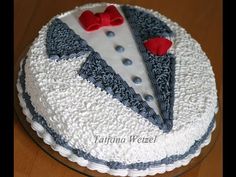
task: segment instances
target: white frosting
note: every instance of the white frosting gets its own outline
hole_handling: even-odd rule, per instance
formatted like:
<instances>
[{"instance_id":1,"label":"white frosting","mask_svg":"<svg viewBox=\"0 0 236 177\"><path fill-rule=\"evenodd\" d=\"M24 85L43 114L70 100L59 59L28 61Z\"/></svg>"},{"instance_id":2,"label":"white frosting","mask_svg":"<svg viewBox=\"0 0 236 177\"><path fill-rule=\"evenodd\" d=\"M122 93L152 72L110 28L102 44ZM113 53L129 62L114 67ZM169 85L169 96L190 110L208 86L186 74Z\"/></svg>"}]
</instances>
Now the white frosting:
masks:
<instances>
[{"instance_id":1,"label":"white frosting","mask_svg":"<svg viewBox=\"0 0 236 177\"><path fill-rule=\"evenodd\" d=\"M209 60L197 42L182 28L157 12L155 12L137 7L148 12L152 13L167 24L176 34L171 52L175 54L176 58L175 95L173 129L167 134L141 116L137 114L106 93L80 77L77 72L86 58L88 54L81 57L59 62L51 61L46 54L45 41L47 26L43 27L39 34L39 37L35 40L28 53L28 58L26 61L26 89L37 112L43 116L47 122L56 132L64 137L72 147L82 149L95 157L108 161L118 161L126 164L140 162L146 162L159 160L171 155L182 154L188 150L193 143L205 133L214 114L217 103L216 86L213 72ZM131 135L137 135L144 137L157 136L157 143L122 143L118 144L114 143L107 144L101 143L95 143L95 138L98 134L101 137L122 137L127 138ZM94 4L81 7L82 9L99 7L102 4ZM122 46L124 41L120 41L117 40ZM64 18L72 12L63 15ZM106 51L101 53L106 56ZM80 11L79 7L74 11ZM131 48L124 47L128 50ZM101 47L98 51L102 51ZM90 42L89 44L94 47Z\"/></svg>"}]
</instances>

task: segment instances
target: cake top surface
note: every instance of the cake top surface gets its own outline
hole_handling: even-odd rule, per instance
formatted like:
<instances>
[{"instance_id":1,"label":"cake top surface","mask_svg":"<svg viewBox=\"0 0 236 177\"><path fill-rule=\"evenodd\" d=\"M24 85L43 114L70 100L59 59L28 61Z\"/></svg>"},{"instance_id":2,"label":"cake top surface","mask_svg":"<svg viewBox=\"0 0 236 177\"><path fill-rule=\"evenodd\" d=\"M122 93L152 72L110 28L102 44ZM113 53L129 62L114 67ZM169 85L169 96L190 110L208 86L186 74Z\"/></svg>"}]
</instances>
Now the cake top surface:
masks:
<instances>
[{"instance_id":1,"label":"cake top surface","mask_svg":"<svg viewBox=\"0 0 236 177\"><path fill-rule=\"evenodd\" d=\"M28 57L25 61L25 92L29 94L31 103L35 111L44 118L48 125L70 148L79 149L84 152L83 157L104 164L112 168L139 168L144 169L156 164L168 163L168 157L179 159L197 148L192 148L196 141L201 140L207 132L209 133L217 104L216 86L213 72L209 60L199 45L182 27L156 12L135 6L113 4L117 10L111 13L116 15L118 11L124 21L117 26L103 26L93 31L86 31L78 19L87 9L95 14L104 12L110 4L100 3L82 6L53 18L49 23L40 30L38 38L34 42L28 53ZM171 46L165 54L160 55L152 53L144 43L153 39L171 43ZM148 138L156 139L153 143L138 143L137 138ZM119 142L113 143L106 139L112 139L118 138ZM137 140L131 143L132 135ZM111 166L106 162L113 162Z\"/></svg>"}]
</instances>

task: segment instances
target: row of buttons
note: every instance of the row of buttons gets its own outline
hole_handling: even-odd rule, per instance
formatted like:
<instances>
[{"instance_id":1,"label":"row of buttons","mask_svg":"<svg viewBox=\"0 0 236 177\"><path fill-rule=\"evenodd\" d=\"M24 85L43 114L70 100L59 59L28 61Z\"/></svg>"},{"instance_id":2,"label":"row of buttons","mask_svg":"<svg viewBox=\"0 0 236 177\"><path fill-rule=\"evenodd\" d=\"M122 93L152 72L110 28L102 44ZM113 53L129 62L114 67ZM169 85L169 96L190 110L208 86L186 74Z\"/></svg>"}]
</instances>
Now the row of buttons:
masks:
<instances>
[{"instance_id":1,"label":"row of buttons","mask_svg":"<svg viewBox=\"0 0 236 177\"><path fill-rule=\"evenodd\" d=\"M135 75L132 79L132 80L135 84L139 84L143 81L142 80L140 77L136 76ZM132 65L133 62L131 62L133 61L127 58L124 58L122 61L123 64L127 66L130 65ZM115 46L115 50L120 53L124 52L125 50L126 49L122 46L120 45L116 45L118 46ZM147 101L151 101L153 100L153 96L148 94L146 94L145 96L144 94L144 99ZM112 31L107 31L106 34L106 36L110 38L115 36L115 33Z\"/></svg>"}]
</instances>

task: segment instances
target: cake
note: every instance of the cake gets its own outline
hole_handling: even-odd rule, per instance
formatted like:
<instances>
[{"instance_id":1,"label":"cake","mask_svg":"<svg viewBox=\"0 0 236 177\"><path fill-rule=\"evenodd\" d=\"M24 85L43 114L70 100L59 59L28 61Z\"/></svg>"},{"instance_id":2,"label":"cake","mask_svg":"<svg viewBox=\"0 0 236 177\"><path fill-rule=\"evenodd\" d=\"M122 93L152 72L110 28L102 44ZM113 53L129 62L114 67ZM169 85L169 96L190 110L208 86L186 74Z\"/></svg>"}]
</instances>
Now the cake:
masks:
<instances>
[{"instance_id":1,"label":"cake","mask_svg":"<svg viewBox=\"0 0 236 177\"><path fill-rule=\"evenodd\" d=\"M199 44L179 25L157 12L136 6L102 3L83 5L72 10L53 17L40 31L21 63L17 85L19 100L28 121L40 137L56 151L65 157L81 166L85 166L98 172L121 176L143 176L166 172L189 163L191 159L199 155L202 148L210 142L211 134L215 127L215 115L217 111L217 93L214 74L209 60Z\"/></svg>"}]
</instances>

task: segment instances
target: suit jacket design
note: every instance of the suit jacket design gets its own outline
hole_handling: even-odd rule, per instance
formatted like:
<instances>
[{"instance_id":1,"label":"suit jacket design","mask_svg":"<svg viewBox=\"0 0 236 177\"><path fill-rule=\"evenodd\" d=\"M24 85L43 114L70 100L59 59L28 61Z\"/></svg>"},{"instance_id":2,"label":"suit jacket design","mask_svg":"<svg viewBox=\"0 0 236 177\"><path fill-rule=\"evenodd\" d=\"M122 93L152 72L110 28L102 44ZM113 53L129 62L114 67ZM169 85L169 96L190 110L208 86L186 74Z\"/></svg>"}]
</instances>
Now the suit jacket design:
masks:
<instances>
[{"instance_id":1,"label":"suit jacket design","mask_svg":"<svg viewBox=\"0 0 236 177\"><path fill-rule=\"evenodd\" d=\"M132 30L133 36L145 63L147 68L149 77L161 110L161 115L157 114L142 98L139 94L135 93L134 89L127 84L127 82L122 79L120 75L113 70L100 55L100 54L87 44L87 42L78 35L63 22L59 19L54 19L48 29L46 43L47 53L50 59L60 60L69 58L72 56L79 55L90 52L90 54L78 73L82 77L108 93L112 95L114 99L118 99L122 104L130 108L166 132L170 131L173 125L173 115L174 93L174 78L175 58L173 54L169 53L163 56L155 56L152 54L144 47L143 42L153 37L169 37L173 36L173 33L167 25L151 14L145 12L128 6L122 6L122 10Z\"/></svg>"}]
</instances>

